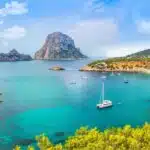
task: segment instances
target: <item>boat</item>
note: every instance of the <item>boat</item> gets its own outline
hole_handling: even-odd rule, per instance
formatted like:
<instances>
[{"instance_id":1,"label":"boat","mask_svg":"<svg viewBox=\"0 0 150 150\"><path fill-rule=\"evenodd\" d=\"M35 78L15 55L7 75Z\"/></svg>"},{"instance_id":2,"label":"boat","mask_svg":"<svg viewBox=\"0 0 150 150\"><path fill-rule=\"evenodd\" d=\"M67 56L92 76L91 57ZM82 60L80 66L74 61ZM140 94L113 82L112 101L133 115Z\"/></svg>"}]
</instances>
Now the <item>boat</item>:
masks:
<instances>
[{"instance_id":1,"label":"boat","mask_svg":"<svg viewBox=\"0 0 150 150\"><path fill-rule=\"evenodd\" d=\"M75 83L77 82L74 81L70 82L70 84L77 84Z\"/></svg>"},{"instance_id":2,"label":"boat","mask_svg":"<svg viewBox=\"0 0 150 150\"><path fill-rule=\"evenodd\" d=\"M103 79L102 84L102 98L99 104L96 105L96 107L100 109L107 108L112 106L112 101L108 100L104 100L104 79L107 78L103 76L102 79Z\"/></svg>"},{"instance_id":3,"label":"boat","mask_svg":"<svg viewBox=\"0 0 150 150\"><path fill-rule=\"evenodd\" d=\"M80 77L83 79L88 79L88 77L84 76Z\"/></svg>"},{"instance_id":4,"label":"boat","mask_svg":"<svg viewBox=\"0 0 150 150\"><path fill-rule=\"evenodd\" d=\"M128 83L128 80L124 78L124 83Z\"/></svg>"},{"instance_id":5,"label":"boat","mask_svg":"<svg viewBox=\"0 0 150 150\"><path fill-rule=\"evenodd\" d=\"M119 76L122 74L118 73L116 74Z\"/></svg>"}]
</instances>

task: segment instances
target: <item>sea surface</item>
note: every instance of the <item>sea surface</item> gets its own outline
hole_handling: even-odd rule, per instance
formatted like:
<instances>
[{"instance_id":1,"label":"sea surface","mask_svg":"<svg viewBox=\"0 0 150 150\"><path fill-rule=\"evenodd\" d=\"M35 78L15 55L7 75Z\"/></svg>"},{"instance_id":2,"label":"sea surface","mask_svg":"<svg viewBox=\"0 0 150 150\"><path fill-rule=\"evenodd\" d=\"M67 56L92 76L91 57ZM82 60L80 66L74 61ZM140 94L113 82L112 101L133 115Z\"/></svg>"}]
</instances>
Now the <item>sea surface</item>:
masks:
<instances>
[{"instance_id":1,"label":"sea surface","mask_svg":"<svg viewBox=\"0 0 150 150\"><path fill-rule=\"evenodd\" d=\"M81 126L98 127L102 130L109 127L121 127L126 124L130 124L133 126L138 126L144 124L144 122L150 122L150 75L142 74L126 74L122 72L120 76L116 75L112 76L110 73L86 72L79 72L78 69L93 60L87 59L89 60L67 61L36 61L24 62L4 63L0 63L0 92L4 94L0 98L3 102L0 105L0 150L11 150L13 145L22 143L33 140L35 136L43 133L47 134L54 143L62 142L67 137L73 134L75 130ZM107 77L105 81L105 98L113 101L113 107L101 110L96 109L96 104L99 103L101 96L101 78L104 74ZM65 71L50 71L49 68L56 65L60 65L66 69ZM124 78L128 79L130 83L126 84L123 81ZM57 136L58 132L63 135ZM77 84L70 84L75 83Z\"/></svg>"}]
</instances>

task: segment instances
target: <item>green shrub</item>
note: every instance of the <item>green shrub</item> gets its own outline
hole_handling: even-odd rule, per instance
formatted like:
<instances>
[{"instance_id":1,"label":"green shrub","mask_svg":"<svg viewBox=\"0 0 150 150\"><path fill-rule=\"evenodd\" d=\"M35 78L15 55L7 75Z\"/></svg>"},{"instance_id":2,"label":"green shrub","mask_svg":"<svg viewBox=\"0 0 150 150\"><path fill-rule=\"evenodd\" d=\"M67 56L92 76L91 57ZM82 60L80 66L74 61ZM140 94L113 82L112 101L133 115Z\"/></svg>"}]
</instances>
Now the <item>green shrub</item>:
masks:
<instances>
[{"instance_id":1,"label":"green shrub","mask_svg":"<svg viewBox=\"0 0 150 150\"><path fill-rule=\"evenodd\" d=\"M107 129L102 132L99 129L95 128L90 129L87 127L81 127L80 129L76 130L75 135L70 137L66 140L64 145L61 144L53 145L48 138L48 137L43 134L39 136L36 137L37 143L38 147L39 145L40 150L149 150L150 148L150 124L146 123L141 127L132 128L130 125L127 125L122 128L113 128ZM20 150L22 149L18 146L12 150ZM34 150L34 148L30 146L29 146L27 150Z\"/></svg>"}]
</instances>

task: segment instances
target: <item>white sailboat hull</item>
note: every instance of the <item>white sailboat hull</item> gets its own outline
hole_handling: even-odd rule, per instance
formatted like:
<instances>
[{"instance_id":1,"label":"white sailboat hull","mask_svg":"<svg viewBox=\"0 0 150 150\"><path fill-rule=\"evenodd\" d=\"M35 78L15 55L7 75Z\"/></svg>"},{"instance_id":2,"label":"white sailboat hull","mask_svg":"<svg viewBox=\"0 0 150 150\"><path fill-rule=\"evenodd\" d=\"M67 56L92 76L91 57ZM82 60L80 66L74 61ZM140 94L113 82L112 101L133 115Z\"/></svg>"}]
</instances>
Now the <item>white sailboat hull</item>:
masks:
<instances>
[{"instance_id":1,"label":"white sailboat hull","mask_svg":"<svg viewBox=\"0 0 150 150\"><path fill-rule=\"evenodd\" d=\"M112 105L112 101L108 100L104 100L104 82L102 82L102 100L98 105L97 103L96 107L101 109L104 108L111 107ZM105 79L104 77L103 79Z\"/></svg>"},{"instance_id":2,"label":"white sailboat hull","mask_svg":"<svg viewBox=\"0 0 150 150\"><path fill-rule=\"evenodd\" d=\"M98 104L97 103L97 108L101 108L99 109L110 107L112 106L112 101L108 100L104 100L102 103Z\"/></svg>"}]
</instances>

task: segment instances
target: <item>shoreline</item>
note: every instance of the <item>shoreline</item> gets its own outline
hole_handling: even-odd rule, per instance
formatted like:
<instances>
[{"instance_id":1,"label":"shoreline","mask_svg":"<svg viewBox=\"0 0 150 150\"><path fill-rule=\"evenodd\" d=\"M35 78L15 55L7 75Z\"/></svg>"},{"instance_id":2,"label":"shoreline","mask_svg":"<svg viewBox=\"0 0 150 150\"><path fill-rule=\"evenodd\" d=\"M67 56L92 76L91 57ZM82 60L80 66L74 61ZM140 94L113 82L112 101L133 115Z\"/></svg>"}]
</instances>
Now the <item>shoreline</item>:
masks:
<instances>
[{"instance_id":1,"label":"shoreline","mask_svg":"<svg viewBox=\"0 0 150 150\"><path fill-rule=\"evenodd\" d=\"M143 73L150 74L150 69L141 68L127 69L116 69L112 70L108 69L100 69L88 66L85 66L79 69L79 71L96 72L122 72L126 73L124 72L129 73Z\"/></svg>"}]
</instances>

